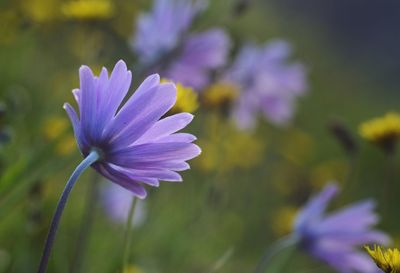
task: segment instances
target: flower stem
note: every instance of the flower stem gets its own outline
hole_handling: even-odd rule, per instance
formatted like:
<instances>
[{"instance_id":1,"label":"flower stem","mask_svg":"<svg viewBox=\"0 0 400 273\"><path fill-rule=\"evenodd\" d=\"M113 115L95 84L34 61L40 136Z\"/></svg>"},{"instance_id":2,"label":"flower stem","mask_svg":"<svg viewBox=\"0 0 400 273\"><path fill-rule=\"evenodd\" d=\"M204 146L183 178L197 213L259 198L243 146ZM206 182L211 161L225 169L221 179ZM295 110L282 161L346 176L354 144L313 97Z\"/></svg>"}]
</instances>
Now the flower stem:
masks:
<instances>
[{"instance_id":1,"label":"flower stem","mask_svg":"<svg viewBox=\"0 0 400 273\"><path fill-rule=\"evenodd\" d=\"M268 247L265 253L258 264L256 268L255 273L264 273L272 258L278 254L280 252L289 247L293 246L298 243L298 239L297 237L293 235L289 235L289 236L283 238L274 243L272 246Z\"/></svg>"},{"instance_id":2,"label":"flower stem","mask_svg":"<svg viewBox=\"0 0 400 273\"><path fill-rule=\"evenodd\" d=\"M77 180L84 170L85 170L92 164L97 161L101 157L97 151L93 150L77 167L72 174L67 183L64 189L60 198L55 212L52 219L49 231L47 237L39 266L38 273L45 273L47 268L49 259L56 234L61 217L63 211L70 193Z\"/></svg>"},{"instance_id":3,"label":"flower stem","mask_svg":"<svg viewBox=\"0 0 400 273\"><path fill-rule=\"evenodd\" d=\"M98 200L98 184L99 186L98 176L96 172L92 172L93 176L90 183L86 199L85 210L82 221L79 233L78 241L75 253L75 257L73 261L70 273L78 273L82 271L83 261L86 255L86 249L88 245L89 237L92 227L94 219L95 213L94 214L97 198Z\"/></svg>"},{"instance_id":4,"label":"flower stem","mask_svg":"<svg viewBox=\"0 0 400 273\"><path fill-rule=\"evenodd\" d=\"M126 224L125 236L124 241L124 245L123 249L124 249L123 255L122 266L122 273L125 271L129 261L130 251L131 242L132 238L132 226L135 209L137 201L137 197L133 197L130 208Z\"/></svg>"}]
</instances>

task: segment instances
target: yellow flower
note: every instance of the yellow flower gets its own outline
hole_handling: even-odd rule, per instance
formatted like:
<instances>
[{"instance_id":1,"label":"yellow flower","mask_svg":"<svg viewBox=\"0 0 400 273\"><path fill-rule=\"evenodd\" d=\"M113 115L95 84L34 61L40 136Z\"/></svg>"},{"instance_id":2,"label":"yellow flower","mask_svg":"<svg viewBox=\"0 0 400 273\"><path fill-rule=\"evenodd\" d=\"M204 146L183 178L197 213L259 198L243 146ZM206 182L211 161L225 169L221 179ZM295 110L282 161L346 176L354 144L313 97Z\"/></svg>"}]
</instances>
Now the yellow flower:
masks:
<instances>
[{"instance_id":1,"label":"yellow flower","mask_svg":"<svg viewBox=\"0 0 400 273\"><path fill-rule=\"evenodd\" d=\"M394 112L390 112L382 117L375 118L371 120L367 121L363 123L359 126L359 134L367 140L382 146L390 149L393 144L400 138L400 115Z\"/></svg>"},{"instance_id":2,"label":"yellow flower","mask_svg":"<svg viewBox=\"0 0 400 273\"><path fill-rule=\"evenodd\" d=\"M202 148L203 151L202 156L198 157L195 162L198 164L199 168L206 172L214 171L229 172L230 170L243 169L248 169L254 167L262 160L264 153L266 144L264 139L262 139L252 134L237 130L233 125L228 123L217 115L210 115L205 127L209 128L207 136L203 138L199 139L199 144Z\"/></svg>"},{"instance_id":3,"label":"yellow flower","mask_svg":"<svg viewBox=\"0 0 400 273\"><path fill-rule=\"evenodd\" d=\"M66 155L70 154L76 150L76 142L75 138L72 134L68 134L59 141L58 142L55 148L58 155Z\"/></svg>"},{"instance_id":4,"label":"yellow flower","mask_svg":"<svg viewBox=\"0 0 400 273\"><path fill-rule=\"evenodd\" d=\"M239 94L239 90L237 86L233 84L226 82L218 82L208 87L204 92L203 99L204 103L206 106L215 107L224 106L231 103L232 102L237 98Z\"/></svg>"},{"instance_id":5,"label":"yellow flower","mask_svg":"<svg viewBox=\"0 0 400 273\"><path fill-rule=\"evenodd\" d=\"M30 0L28 1L21 1L21 8L24 15L34 22L39 23L45 23L50 22L56 20L59 16L59 4L60 4L58 0Z\"/></svg>"},{"instance_id":6,"label":"yellow flower","mask_svg":"<svg viewBox=\"0 0 400 273\"><path fill-rule=\"evenodd\" d=\"M191 87L187 87L183 85L180 83L175 83L177 90L177 97L176 102L175 104L171 110L172 113L176 113L185 112L191 113L195 112L198 108L199 107L198 100L198 95ZM166 79L162 79L161 82L168 82L170 81Z\"/></svg>"},{"instance_id":7,"label":"yellow flower","mask_svg":"<svg viewBox=\"0 0 400 273\"><path fill-rule=\"evenodd\" d=\"M314 139L310 135L305 132L300 130L295 129L287 132L283 137L281 141L281 145L280 153L287 159L291 162L300 165L304 165L312 156L315 149L315 143Z\"/></svg>"},{"instance_id":8,"label":"yellow flower","mask_svg":"<svg viewBox=\"0 0 400 273\"><path fill-rule=\"evenodd\" d=\"M66 130L69 126L69 122L66 118L56 117L51 117L46 120L43 127L43 133L45 138L49 140L54 140L63 135Z\"/></svg>"},{"instance_id":9,"label":"yellow flower","mask_svg":"<svg viewBox=\"0 0 400 273\"><path fill-rule=\"evenodd\" d=\"M74 151L76 146L76 142L74 137L71 133L67 133L69 126L69 122L66 118L56 117L52 117L45 121L43 128L43 134L46 139L55 142L55 152L59 155L66 155L70 154Z\"/></svg>"},{"instance_id":10,"label":"yellow flower","mask_svg":"<svg viewBox=\"0 0 400 273\"><path fill-rule=\"evenodd\" d=\"M274 215L274 221L272 221L273 225L272 226L273 231L276 235L281 236L288 234L292 232L295 218L298 212L298 208L290 206L286 206L277 210L277 211Z\"/></svg>"},{"instance_id":11,"label":"yellow flower","mask_svg":"<svg viewBox=\"0 0 400 273\"><path fill-rule=\"evenodd\" d=\"M10 9L8 10L0 10L0 44L5 44L12 43L18 35L18 32L21 21L16 11Z\"/></svg>"},{"instance_id":12,"label":"yellow flower","mask_svg":"<svg viewBox=\"0 0 400 273\"><path fill-rule=\"evenodd\" d=\"M379 247L381 246L376 246L372 249L367 246L365 248L376 264L380 269L386 273L399 273L400 271L400 251L396 248L390 248L386 249Z\"/></svg>"},{"instance_id":13,"label":"yellow flower","mask_svg":"<svg viewBox=\"0 0 400 273\"><path fill-rule=\"evenodd\" d=\"M139 267L132 265L130 265L125 268L123 273L143 273L143 269L142 271Z\"/></svg>"},{"instance_id":14,"label":"yellow flower","mask_svg":"<svg viewBox=\"0 0 400 273\"><path fill-rule=\"evenodd\" d=\"M322 188L326 183L326 181L345 181L349 171L348 163L346 161L335 159L331 160L325 161L319 164L311 170L310 177L311 186L314 188Z\"/></svg>"},{"instance_id":15,"label":"yellow flower","mask_svg":"<svg viewBox=\"0 0 400 273\"><path fill-rule=\"evenodd\" d=\"M71 1L66 3L61 6L61 11L64 16L68 18L75 19L85 20L98 19L105 19L110 18L113 14L114 10L114 6L112 4L109 0L78 0L76 1Z\"/></svg>"}]
</instances>

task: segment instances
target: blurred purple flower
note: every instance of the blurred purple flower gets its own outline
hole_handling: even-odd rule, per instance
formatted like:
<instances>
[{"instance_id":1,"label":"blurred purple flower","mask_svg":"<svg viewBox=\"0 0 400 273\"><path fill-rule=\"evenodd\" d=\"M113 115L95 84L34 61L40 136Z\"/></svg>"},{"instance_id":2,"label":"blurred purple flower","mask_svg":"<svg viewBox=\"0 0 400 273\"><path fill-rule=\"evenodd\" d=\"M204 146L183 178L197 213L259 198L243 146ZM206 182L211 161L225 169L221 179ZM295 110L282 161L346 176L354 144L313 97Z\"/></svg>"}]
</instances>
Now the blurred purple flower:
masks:
<instances>
[{"instance_id":1,"label":"blurred purple flower","mask_svg":"<svg viewBox=\"0 0 400 273\"><path fill-rule=\"evenodd\" d=\"M79 118L72 106L66 102L64 106L72 122L76 139L81 152L85 157L94 149L100 153L101 159L92 165L98 172L115 183L129 190L140 198L145 198L146 192L141 182L153 186L159 186L159 180L172 181L182 181L181 176L176 172L185 170L190 168L186 161L195 157L201 153L199 147L192 143L196 138L192 134L176 133L190 123L193 117L190 113L182 113L159 119L169 111L176 101L176 87L171 83L161 83L158 74L148 76L125 104L121 105L131 85L131 74L123 61L119 61L115 66L110 78L107 71L104 67L99 77L94 77L89 67L83 65L80 69L80 89L75 89L73 93L78 104L80 114Z\"/></svg>"},{"instance_id":2,"label":"blurred purple flower","mask_svg":"<svg viewBox=\"0 0 400 273\"><path fill-rule=\"evenodd\" d=\"M174 81L182 83L183 85L190 86L196 90L200 90L210 83L210 72L225 65L230 46L230 41L228 36L223 30L215 28L205 32L190 35L184 40L182 52L177 57L167 68L165 72L166 77Z\"/></svg>"},{"instance_id":3,"label":"blurred purple flower","mask_svg":"<svg viewBox=\"0 0 400 273\"><path fill-rule=\"evenodd\" d=\"M131 192L127 191L120 187L112 183L109 183L102 188L101 197L102 202L104 209L111 220L117 223L125 224L127 220L131 206L134 196ZM132 221L133 227L140 226L144 221L146 217L146 210L144 202L136 202L135 210Z\"/></svg>"},{"instance_id":4,"label":"blurred purple flower","mask_svg":"<svg viewBox=\"0 0 400 273\"><path fill-rule=\"evenodd\" d=\"M233 110L233 116L239 128L246 129L254 127L258 114L261 113L271 122L278 125L285 125L292 119L295 108L295 102L297 98L305 93L307 89L306 76L306 72L304 66L299 63L287 63L292 51L290 46L286 41L277 40L267 44L263 47L259 47L254 45L247 45L242 48L232 66L227 71L223 78L226 81L235 83L241 90L241 94Z\"/></svg>"},{"instance_id":5,"label":"blurred purple flower","mask_svg":"<svg viewBox=\"0 0 400 273\"><path fill-rule=\"evenodd\" d=\"M383 244L387 244L390 240L387 235L381 232L370 228L378 222L378 217L374 212L375 204L372 200L368 200L357 203L329 215L324 215L325 210L330 200L336 195L338 188L335 184L328 184L323 191L309 201L296 218L295 225L295 235L299 237L303 248L314 257L325 262L340 272L346 273L355 272L361 272L366 273L379 272L370 258L357 248L361 246L372 243Z\"/></svg>"},{"instance_id":6,"label":"blurred purple flower","mask_svg":"<svg viewBox=\"0 0 400 273\"><path fill-rule=\"evenodd\" d=\"M230 40L227 34L223 30L216 28L204 32L191 34L188 31L194 17L206 7L206 1L164 0L156 0L154 4L153 10L149 13L141 15L138 20L136 33L131 41L132 47L139 57L140 61L143 65L157 66L159 71L163 71L161 74L169 79L200 90L208 84L210 80L210 73L221 66L225 65L230 46Z\"/></svg>"},{"instance_id":7,"label":"blurred purple flower","mask_svg":"<svg viewBox=\"0 0 400 273\"><path fill-rule=\"evenodd\" d=\"M154 62L162 55L172 50L177 47L184 34L188 29L197 13L201 10L205 3L199 1L195 3L191 1L173 0L155 0L152 12L141 14L138 19L136 33L131 42L133 49L137 52L141 62L146 64Z\"/></svg>"}]
</instances>

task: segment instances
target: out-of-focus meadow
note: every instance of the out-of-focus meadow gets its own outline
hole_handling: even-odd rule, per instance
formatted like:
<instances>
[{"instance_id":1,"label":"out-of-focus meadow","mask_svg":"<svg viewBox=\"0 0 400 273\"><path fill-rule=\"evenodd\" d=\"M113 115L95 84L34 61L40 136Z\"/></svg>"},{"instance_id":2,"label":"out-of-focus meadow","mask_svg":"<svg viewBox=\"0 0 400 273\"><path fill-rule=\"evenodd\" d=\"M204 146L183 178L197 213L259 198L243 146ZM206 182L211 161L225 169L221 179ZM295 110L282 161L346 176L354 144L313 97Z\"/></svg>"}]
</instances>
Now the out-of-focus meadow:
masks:
<instances>
[{"instance_id":1,"label":"out-of-focus meadow","mask_svg":"<svg viewBox=\"0 0 400 273\"><path fill-rule=\"evenodd\" d=\"M328 209L335 209L366 198L375 198L380 219L379 228L389 234L395 243L400 236L400 222L397 212L397 203L400 158L393 147L382 146L360 133L360 123L400 110L398 69L400 65L399 4L388 1L297 1L210 0L207 7L195 19L190 28L192 34L216 27L222 28L230 38L230 47L225 64L214 71L208 83L197 96L198 109L182 110L194 112L195 118L186 131L196 135L203 154L190 162L192 168L183 173L183 183L162 183L159 188L148 188L148 198L139 201L134 219L129 267L124 273L193 273L208 272L235 273L252 272L265 251L272 243L292 232L296 213L329 182L336 181L341 191ZM153 7L152 1L12 0L0 2L0 236L0 272L34 272L38 264L51 217L66 180L81 159L69 120L62 107L64 102L74 102L70 91L79 86L78 68L84 63L98 73L104 65L110 72L118 59L124 59L133 75L132 93L150 72L139 67L140 57L132 48L138 18ZM82 177L73 190L62 219L50 261L48 272L84 272L109 273L120 272L125 230L124 216L128 207L112 204L122 213L121 217L110 211L108 181L90 169ZM286 40L292 48L287 63L300 63L304 66L305 90L293 103L294 110L289 121L282 124L260 116L251 128L238 128L229 111L243 90L229 92L214 83L233 63L242 46L250 42L259 46L278 39ZM335 272L327 264L298 249L293 253L284 250L275 256L266 272ZM400 135L400 122L394 118L394 128L389 137L395 142ZM111 201L118 203L123 197Z\"/></svg>"}]
</instances>

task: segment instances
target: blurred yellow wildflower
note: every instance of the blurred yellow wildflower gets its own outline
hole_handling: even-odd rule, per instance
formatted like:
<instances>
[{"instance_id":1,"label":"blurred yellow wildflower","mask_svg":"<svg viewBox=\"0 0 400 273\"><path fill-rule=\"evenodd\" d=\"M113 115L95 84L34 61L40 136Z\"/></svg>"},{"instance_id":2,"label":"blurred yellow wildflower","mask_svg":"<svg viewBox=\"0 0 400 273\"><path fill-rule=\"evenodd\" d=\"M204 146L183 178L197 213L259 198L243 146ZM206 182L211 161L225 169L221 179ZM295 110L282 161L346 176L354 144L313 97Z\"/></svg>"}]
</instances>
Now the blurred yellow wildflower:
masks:
<instances>
[{"instance_id":1,"label":"blurred yellow wildflower","mask_svg":"<svg viewBox=\"0 0 400 273\"><path fill-rule=\"evenodd\" d=\"M130 265L125 268L123 273L142 273L145 272L138 267L133 265L132 265Z\"/></svg>"},{"instance_id":2,"label":"blurred yellow wildflower","mask_svg":"<svg viewBox=\"0 0 400 273\"><path fill-rule=\"evenodd\" d=\"M209 133L206 137L199 139L199 146L201 146L203 151L202 156L198 157L195 162L198 164L199 168L207 172L219 170L224 172L234 169L247 169L253 167L259 163L263 157L266 144L265 141L252 134L237 130L233 125L225 122L215 116L209 116L207 128L209 128Z\"/></svg>"},{"instance_id":3,"label":"blurred yellow wildflower","mask_svg":"<svg viewBox=\"0 0 400 273\"><path fill-rule=\"evenodd\" d=\"M381 246L376 246L372 249L367 246L365 248L376 264L380 269L386 273L396 273L400 272L400 251L396 248L390 248L386 249L379 247Z\"/></svg>"},{"instance_id":4,"label":"blurred yellow wildflower","mask_svg":"<svg viewBox=\"0 0 400 273\"><path fill-rule=\"evenodd\" d=\"M59 141L58 142L55 148L58 155L67 155L73 153L75 150L76 152L76 142L75 138L72 134L68 134Z\"/></svg>"},{"instance_id":5,"label":"blurred yellow wildflower","mask_svg":"<svg viewBox=\"0 0 400 273\"><path fill-rule=\"evenodd\" d=\"M334 159L323 162L315 167L311 170L310 179L311 184L313 188L323 188L327 181L345 181L349 171L349 167L347 161L336 159L338 160Z\"/></svg>"},{"instance_id":6,"label":"blurred yellow wildflower","mask_svg":"<svg viewBox=\"0 0 400 273\"><path fill-rule=\"evenodd\" d=\"M67 155L71 153L75 150L76 144L75 138L71 133L67 133L67 129L69 128L69 122L66 118L56 117L52 117L45 121L43 128L43 134L46 139L55 142L55 150L57 154L62 155Z\"/></svg>"},{"instance_id":7,"label":"blurred yellow wildflower","mask_svg":"<svg viewBox=\"0 0 400 273\"><path fill-rule=\"evenodd\" d=\"M198 100L198 94L192 89L194 88L184 86L180 83L175 83L175 85L177 89L177 97L176 102L172 109L171 110L172 113L176 113L185 112L191 113L195 112L198 108L199 107ZM160 80L163 82L168 82L171 80L165 79Z\"/></svg>"},{"instance_id":8,"label":"blurred yellow wildflower","mask_svg":"<svg viewBox=\"0 0 400 273\"><path fill-rule=\"evenodd\" d=\"M113 15L114 11L114 7L111 1L107 0L77 0L64 3L61 7L61 12L66 18L83 20L102 19L108 19Z\"/></svg>"},{"instance_id":9,"label":"blurred yellow wildflower","mask_svg":"<svg viewBox=\"0 0 400 273\"><path fill-rule=\"evenodd\" d=\"M141 6L141 1L120 1L115 4L119 16L115 16L110 23L110 25L115 32L120 36L126 38L127 40L131 38L134 30L134 24L130 23L136 20L137 15L142 11Z\"/></svg>"},{"instance_id":10,"label":"blurred yellow wildflower","mask_svg":"<svg viewBox=\"0 0 400 273\"><path fill-rule=\"evenodd\" d=\"M295 218L298 212L298 208L290 206L286 206L279 209L278 209L276 213L274 213L274 220L272 221L273 225L272 226L272 231L278 236L282 236L288 234L292 232Z\"/></svg>"},{"instance_id":11,"label":"blurred yellow wildflower","mask_svg":"<svg viewBox=\"0 0 400 273\"><path fill-rule=\"evenodd\" d=\"M72 54L78 58L82 63L88 63L95 68L94 73L100 73L102 66L97 65L96 60L98 60L101 53L107 45L105 38L104 32L97 30L88 29L84 28L76 28L71 34L68 38L68 46Z\"/></svg>"},{"instance_id":12,"label":"blurred yellow wildflower","mask_svg":"<svg viewBox=\"0 0 400 273\"><path fill-rule=\"evenodd\" d=\"M359 134L367 140L382 146L385 148L390 149L400 137L400 115L394 112L390 112L382 117L375 118L360 124L359 129Z\"/></svg>"},{"instance_id":13,"label":"blurred yellow wildflower","mask_svg":"<svg viewBox=\"0 0 400 273\"><path fill-rule=\"evenodd\" d=\"M60 6L59 0L30 0L28 1L21 1L21 8L25 16L31 20L37 23L44 23L58 19L60 14L59 11L59 4Z\"/></svg>"},{"instance_id":14,"label":"blurred yellow wildflower","mask_svg":"<svg viewBox=\"0 0 400 273\"><path fill-rule=\"evenodd\" d=\"M214 107L218 107L228 105L233 102L237 98L239 94L239 90L238 87L230 83L226 82L217 82L206 89L203 94L203 100L205 105L207 106Z\"/></svg>"},{"instance_id":15,"label":"blurred yellow wildflower","mask_svg":"<svg viewBox=\"0 0 400 273\"><path fill-rule=\"evenodd\" d=\"M3 44L7 44L13 42L14 40L18 35L18 30L20 23L20 19L16 11L10 9L8 10L0 10L0 43Z\"/></svg>"},{"instance_id":16,"label":"blurred yellow wildflower","mask_svg":"<svg viewBox=\"0 0 400 273\"><path fill-rule=\"evenodd\" d=\"M43 128L43 133L46 139L50 140L54 140L56 139L65 133L66 129L69 128L69 122L66 118L58 117L49 117L45 122Z\"/></svg>"},{"instance_id":17,"label":"blurred yellow wildflower","mask_svg":"<svg viewBox=\"0 0 400 273\"><path fill-rule=\"evenodd\" d=\"M300 130L294 129L287 132L283 137L282 142L280 146L280 153L287 159L293 163L300 165L304 165L311 157L314 151L315 143L313 138L308 134Z\"/></svg>"}]
</instances>

